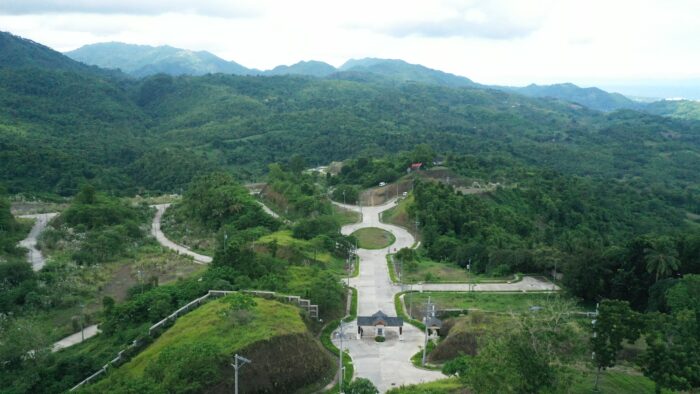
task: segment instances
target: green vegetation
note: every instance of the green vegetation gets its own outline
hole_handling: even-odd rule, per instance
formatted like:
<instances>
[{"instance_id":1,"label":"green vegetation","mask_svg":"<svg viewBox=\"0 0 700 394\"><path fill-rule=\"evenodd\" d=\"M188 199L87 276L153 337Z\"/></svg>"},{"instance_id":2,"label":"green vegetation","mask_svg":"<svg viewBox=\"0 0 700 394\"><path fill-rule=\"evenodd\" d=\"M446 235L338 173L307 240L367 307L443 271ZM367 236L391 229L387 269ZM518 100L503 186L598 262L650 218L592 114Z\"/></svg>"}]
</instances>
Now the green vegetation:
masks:
<instances>
[{"instance_id":1,"label":"green vegetation","mask_svg":"<svg viewBox=\"0 0 700 394\"><path fill-rule=\"evenodd\" d=\"M227 173L211 173L195 179L187 190L182 199L167 210L162 225L164 233L171 239L179 243L210 255L214 254L217 244L217 238L223 238L237 231L257 228L261 231L274 231L280 226L279 222L264 212L257 202L249 194L246 188L242 186Z\"/></svg>"},{"instance_id":2,"label":"green vegetation","mask_svg":"<svg viewBox=\"0 0 700 394\"><path fill-rule=\"evenodd\" d=\"M194 177L218 168L234 170L241 179L261 178L270 162L289 160L295 153L311 164L360 157L378 157L389 152L413 150L418 144L429 142L435 151L470 153L485 156L503 154L521 164L530 164L578 175L605 175L620 180L638 176L648 181L692 182L697 169L698 124L630 111L621 111L605 114L561 102L529 98L507 92L435 83L435 78L419 78L426 83L386 83L395 79L385 72L359 78L355 73L342 73L327 79L287 76L265 78L217 74L198 77L158 75L134 81L81 64L37 44L3 33L4 50L9 60L0 65L0 134L0 179L11 192L47 192L74 196L82 182L89 181L101 190L121 193L179 191ZM385 179L358 176L347 184L387 181L398 173L390 172ZM378 167L377 176L383 167L405 173L405 164ZM393 69L404 74L404 65Z\"/></svg>"},{"instance_id":3,"label":"green vegetation","mask_svg":"<svg viewBox=\"0 0 700 394\"><path fill-rule=\"evenodd\" d=\"M22 259L23 255L23 251L17 247L18 242L22 240L29 231L31 224L19 221L11 214L9 201L0 193L0 263L4 263L7 259L14 261Z\"/></svg>"},{"instance_id":4,"label":"green vegetation","mask_svg":"<svg viewBox=\"0 0 700 394\"><path fill-rule=\"evenodd\" d=\"M406 322L416 327L421 330L425 330L425 325L421 322L412 318L407 314L401 301L401 297L405 295L405 297L411 297L413 294L413 292L403 292L397 293L394 297L394 302L397 316L402 318Z\"/></svg>"},{"instance_id":5,"label":"green vegetation","mask_svg":"<svg viewBox=\"0 0 700 394\"><path fill-rule=\"evenodd\" d=\"M653 381L643 376L631 374L620 371L611 370L607 370L601 374L599 384L599 390L595 392L594 387L595 373L585 373L583 377L574 381L571 392L579 394L591 394L599 392L606 393L635 394L652 394L655 390ZM668 390L662 390L663 393L668 393Z\"/></svg>"},{"instance_id":6,"label":"green vegetation","mask_svg":"<svg viewBox=\"0 0 700 394\"><path fill-rule=\"evenodd\" d=\"M383 222L406 228L418 240L420 240L419 234L416 233L415 222L411 222L407 209L414 201L412 194L407 197L402 199L397 205L388 210L383 212L381 218Z\"/></svg>"},{"instance_id":7,"label":"green vegetation","mask_svg":"<svg viewBox=\"0 0 700 394\"><path fill-rule=\"evenodd\" d=\"M403 386L389 390L386 394L460 394L464 392L464 388L457 378L446 378L448 379L443 379L432 382L413 385Z\"/></svg>"},{"instance_id":8,"label":"green vegetation","mask_svg":"<svg viewBox=\"0 0 700 394\"><path fill-rule=\"evenodd\" d=\"M686 252L697 247L697 225L686 220L686 209L692 209L695 199L686 193L682 198L672 198L671 193L680 196L680 192L667 190L660 195L647 187L641 188L623 182L571 177L524 168L517 170L511 170L510 178L519 182L518 187L498 188L492 192L476 195L455 193L451 186L433 182L417 182L414 191L415 202L408 207L409 213L421 223L424 247L429 257L435 260L446 260L463 267L471 263L471 272L502 276L517 272L538 272L550 275L555 268L564 272L564 282L574 294L587 300L603 297L627 299L637 308L645 308L657 272L662 280L672 272L693 273L699 268L697 260ZM455 168L466 174L499 176L503 163L467 157L452 158ZM649 274L650 260L667 262L666 255L676 256L669 267Z\"/></svg>"},{"instance_id":9,"label":"green vegetation","mask_svg":"<svg viewBox=\"0 0 700 394\"><path fill-rule=\"evenodd\" d=\"M330 363L329 358L313 340L301 318L296 307L256 298L243 309L235 300L235 295L208 303L182 317L152 344L126 364L113 372L106 379L86 388L85 392L121 391L136 387L147 388L150 392L200 391L210 387L228 387L232 385L229 363L232 355L237 352L255 361L240 372L247 390L269 390L275 387L299 388L313 383L323 376ZM250 315L244 320L230 315L229 310L237 311L246 310ZM279 346L284 346L286 357L280 357Z\"/></svg>"},{"instance_id":10,"label":"green vegetation","mask_svg":"<svg viewBox=\"0 0 700 394\"><path fill-rule=\"evenodd\" d=\"M360 229L350 234L358 240L358 247L364 249L382 249L391 245L395 242L395 238L392 233L379 228L371 227Z\"/></svg>"},{"instance_id":11,"label":"green vegetation","mask_svg":"<svg viewBox=\"0 0 700 394\"><path fill-rule=\"evenodd\" d=\"M426 304L429 297L438 310L452 309L463 310L470 310L474 309L487 312L510 313L508 312L523 313L529 312L530 306L541 306L546 303L554 297L562 297L558 295L539 293L493 293L463 292L459 293L453 292L424 292L420 293L413 293L412 298L414 305L414 309L418 309L420 305ZM580 311L581 307L576 307L574 311Z\"/></svg>"}]
</instances>

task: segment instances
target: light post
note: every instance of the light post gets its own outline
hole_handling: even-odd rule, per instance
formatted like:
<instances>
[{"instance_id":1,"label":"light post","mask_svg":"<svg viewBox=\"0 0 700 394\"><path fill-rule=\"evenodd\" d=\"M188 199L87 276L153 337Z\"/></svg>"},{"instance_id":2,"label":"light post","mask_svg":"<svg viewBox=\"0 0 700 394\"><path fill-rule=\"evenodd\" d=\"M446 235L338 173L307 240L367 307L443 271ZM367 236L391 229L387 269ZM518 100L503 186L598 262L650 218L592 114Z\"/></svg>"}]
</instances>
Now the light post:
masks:
<instances>
[{"instance_id":1,"label":"light post","mask_svg":"<svg viewBox=\"0 0 700 394\"><path fill-rule=\"evenodd\" d=\"M239 381L238 376L239 378L239 369L245 365L247 363L252 363L252 361L237 354L235 354L233 358L234 362L230 365L234 367L235 371L235 389L234 394L238 394ZM239 361L241 362L239 365Z\"/></svg>"},{"instance_id":2,"label":"light post","mask_svg":"<svg viewBox=\"0 0 700 394\"><path fill-rule=\"evenodd\" d=\"M426 307L426 311L424 323L425 329L425 337L423 350L422 361L422 366L424 367L426 362L426 358L428 341L428 327L430 312L431 300L430 295Z\"/></svg>"},{"instance_id":3,"label":"light post","mask_svg":"<svg viewBox=\"0 0 700 394\"><path fill-rule=\"evenodd\" d=\"M345 205L346 202L345 197L345 191L344 189L342 193L343 195L343 204Z\"/></svg>"},{"instance_id":4,"label":"light post","mask_svg":"<svg viewBox=\"0 0 700 394\"><path fill-rule=\"evenodd\" d=\"M343 322L341 318L340 322L339 333L339 368L338 372L339 382L339 394L343 393L342 387L344 375L343 362L343 341L344 331Z\"/></svg>"}]
</instances>

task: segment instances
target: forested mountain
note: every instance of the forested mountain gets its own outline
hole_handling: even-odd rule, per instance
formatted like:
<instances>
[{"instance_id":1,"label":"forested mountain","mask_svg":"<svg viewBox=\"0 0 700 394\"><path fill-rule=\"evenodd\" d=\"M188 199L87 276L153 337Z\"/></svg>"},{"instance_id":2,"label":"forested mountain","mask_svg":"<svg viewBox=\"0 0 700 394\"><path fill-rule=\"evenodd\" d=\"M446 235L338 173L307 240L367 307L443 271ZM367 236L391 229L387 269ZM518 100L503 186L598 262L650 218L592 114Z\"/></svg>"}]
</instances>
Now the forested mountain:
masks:
<instances>
[{"instance_id":1,"label":"forested mountain","mask_svg":"<svg viewBox=\"0 0 700 394\"><path fill-rule=\"evenodd\" d=\"M672 117L687 119L700 120L700 102L689 100L662 100L647 104L644 108L645 111L653 114Z\"/></svg>"},{"instance_id":2,"label":"forested mountain","mask_svg":"<svg viewBox=\"0 0 700 394\"><path fill-rule=\"evenodd\" d=\"M372 155L411 149L418 143L430 143L437 151L479 154L500 153L522 163L538 165L566 173L581 175L603 175L618 179L640 177L648 181L694 184L700 165L700 123L676 120L630 111L602 113L556 101L479 88L456 88L427 83L401 83L377 74L352 71L342 72L326 79L297 76L240 76L219 74L196 77L159 75L139 80L117 79L92 73L83 66L44 47L32 44L16 57L55 56L56 62L40 62L32 69L22 64L4 64L0 69L0 180L12 192L48 192L69 195L75 194L79 184L89 179L101 189L129 193L141 190L172 191L181 189L193 176L216 168L234 169L238 177L255 180L265 173L267 163L285 160L297 153L305 157L310 165L345 159L362 153ZM385 67L385 61L350 63L345 69ZM21 48L27 41L8 35L15 43L4 47ZM391 66L413 67L402 63L389 62ZM76 68L68 72L66 64Z\"/></svg>"},{"instance_id":3,"label":"forested mountain","mask_svg":"<svg viewBox=\"0 0 700 394\"><path fill-rule=\"evenodd\" d=\"M221 73L243 75L256 73L256 70L251 70L237 63L222 59L206 51L192 51L166 46L155 47L146 45L137 45L114 42L87 45L65 53L68 57L83 63L110 69L119 69L133 76L142 77L162 73L173 75L201 75L209 73Z\"/></svg>"},{"instance_id":4,"label":"forested mountain","mask_svg":"<svg viewBox=\"0 0 700 394\"><path fill-rule=\"evenodd\" d=\"M115 74L95 67L91 67L75 61L48 47L27 39L5 32L0 31L0 68L49 68L55 70L62 70L102 75Z\"/></svg>"},{"instance_id":5,"label":"forested mountain","mask_svg":"<svg viewBox=\"0 0 700 394\"><path fill-rule=\"evenodd\" d=\"M421 65L407 63L403 60L393 59L363 58L365 59L350 59L338 69L342 72L362 72L376 74L393 81L404 82L414 82L444 86L457 87L473 87L482 86L468 79L468 78L428 68Z\"/></svg>"},{"instance_id":6,"label":"forested mountain","mask_svg":"<svg viewBox=\"0 0 700 394\"><path fill-rule=\"evenodd\" d=\"M337 71L336 68L324 62L316 61L302 61L290 66L282 65L275 67L274 69L263 72L263 75L305 75L319 77L325 77Z\"/></svg>"},{"instance_id":7,"label":"forested mountain","mask_svg":"<svg viewBox=\"0 0 700 394\"><path fill-rule=\"evenodd\" d=\"M642 107L642 104L635 102L624 96L618 93L610 93L594 87L588 88L582 88L570 83L563 84L543 85L533 84L519 88L513 88L513 91L531 97L547 97L559 99L584 105L592 109L603 111L611 111L619 109L638 109Z\"/></svg>"}]
</instances>

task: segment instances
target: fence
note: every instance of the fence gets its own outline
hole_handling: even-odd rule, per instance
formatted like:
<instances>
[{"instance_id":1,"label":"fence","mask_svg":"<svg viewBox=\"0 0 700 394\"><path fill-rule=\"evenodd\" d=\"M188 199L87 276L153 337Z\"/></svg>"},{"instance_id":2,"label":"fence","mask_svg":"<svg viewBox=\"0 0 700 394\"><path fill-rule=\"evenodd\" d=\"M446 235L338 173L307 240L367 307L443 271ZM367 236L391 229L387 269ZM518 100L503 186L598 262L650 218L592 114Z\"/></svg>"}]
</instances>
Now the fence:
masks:
<instances>
[{"instance_id":1,"label":"fence","mask_svg":"<svg viewBox=\"0 0 700 394\"><path fill-rule=\"evenodd\" d=\"M173 312L165 318L150 327L148 333L150 337L156 337L165 326L175 321L176 319L199 306L210 297L220 297L237 292L236 291L214 290L209 290L205 295L194 300ZM262 298L278 300L287 303L294 304L307 311L310 318L318 319L318 306L311 304L310 300L302 298L298 296L280 294L270 291L246 290L240 292L251 294ZM111 360L100 369L70 389L70 392L74 391L84 385L92 382L107 372L108 368L119 365L127 360L125 354L143 344L138 340L134 340L132 344L119 352L115 358Z\"/></svg>"}]
</instances>

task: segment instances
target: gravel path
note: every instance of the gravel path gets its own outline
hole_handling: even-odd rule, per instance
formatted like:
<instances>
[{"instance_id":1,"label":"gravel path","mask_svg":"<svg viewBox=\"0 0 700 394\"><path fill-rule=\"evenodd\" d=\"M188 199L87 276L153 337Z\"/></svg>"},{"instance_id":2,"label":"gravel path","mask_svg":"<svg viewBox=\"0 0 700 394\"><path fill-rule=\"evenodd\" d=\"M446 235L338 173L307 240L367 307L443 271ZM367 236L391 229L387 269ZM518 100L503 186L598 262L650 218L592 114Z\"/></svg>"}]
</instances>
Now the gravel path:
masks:
<instances>
[{"instance_id":1,"label":"gravel path","mask_svg":"<svg viewBox=\"0 0 700 394\"><path fill-rule=\"evenodd\" d=\"M31 264L34 271L40 270L44 265L46 260L41 251L37 247L37 239L46 227L49 221L59 213L44 213L40 214L21 215L18 217L23 218L34 219L35 223L30 232L24 240L20 241L19 245L24 248L28 249L27 256L27 261Z\"/></svg>"},{"instance_id":2,"label":"gravel path","mask_svg":"<svg viewBox=\"0 0 700 394\"><path fill-rule=\"evenodd\" d=\"M172 250L179 254L191 256L196 263L205 264L211 263L212 257L199 254L185 247L175 243L168 239L161 230L161 222L163 214L170 204L160 204L152 206L158 209L152 223L151 234L156 238L159 243L167 248Z\"/></svg>"}]
</instances>

